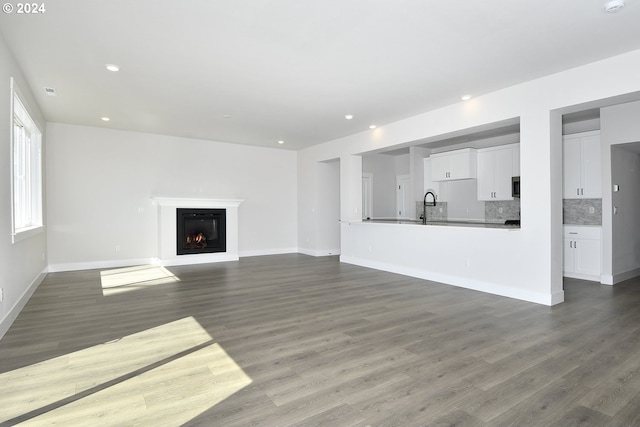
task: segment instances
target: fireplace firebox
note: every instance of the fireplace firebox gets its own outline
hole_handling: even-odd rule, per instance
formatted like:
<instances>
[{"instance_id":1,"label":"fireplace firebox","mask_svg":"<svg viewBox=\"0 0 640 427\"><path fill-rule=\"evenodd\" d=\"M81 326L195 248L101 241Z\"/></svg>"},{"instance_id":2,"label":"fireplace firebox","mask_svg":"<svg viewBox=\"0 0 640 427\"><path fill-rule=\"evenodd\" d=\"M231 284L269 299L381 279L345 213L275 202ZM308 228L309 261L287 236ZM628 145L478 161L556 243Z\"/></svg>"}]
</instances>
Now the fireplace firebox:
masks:
<instances>
[{"instance_id":1,"label":"fireplace firebox","mask_svg":"<svg viewBox=\"0 0 640 427\"><path fill-rule=\"evenodd\" d=\"M177 208L177 255L198 254L205 253L226 252L226 209L195 209Z\"/></svg>"}]
</instances>

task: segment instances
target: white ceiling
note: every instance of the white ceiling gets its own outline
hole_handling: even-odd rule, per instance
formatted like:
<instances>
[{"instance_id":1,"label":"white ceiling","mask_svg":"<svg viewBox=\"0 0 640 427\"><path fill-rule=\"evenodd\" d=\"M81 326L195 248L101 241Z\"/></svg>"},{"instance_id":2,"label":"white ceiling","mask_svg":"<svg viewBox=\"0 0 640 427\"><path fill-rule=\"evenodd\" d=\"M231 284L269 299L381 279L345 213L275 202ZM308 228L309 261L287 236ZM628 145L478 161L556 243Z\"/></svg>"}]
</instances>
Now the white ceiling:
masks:
<instances>
[{"instance_id":1,"label":"white ceiling","mask_svg":"<svg viewBox=\"0 0 640 427\"><path fill-rule=\"evenodd\" d=\"M640 0L627 0L625 9L616 14L604 14L601 0L437 0L194 0L60 0L45 2L46 13L37 15L0 14L0 30L26 76L48 121L163 134L296 150L333 139L368 130L369 124L381 125L460 101L461 94L480 95L494 90L640 48ZM105 63L118 63L122 70L116 74L105 70ZM57 97L46 96L43 87L55 88ZM112 118L107 124L100 120L102 115ZM344 120L345 114L355 115L351 121Z\"/></svg>"}]
</instances>

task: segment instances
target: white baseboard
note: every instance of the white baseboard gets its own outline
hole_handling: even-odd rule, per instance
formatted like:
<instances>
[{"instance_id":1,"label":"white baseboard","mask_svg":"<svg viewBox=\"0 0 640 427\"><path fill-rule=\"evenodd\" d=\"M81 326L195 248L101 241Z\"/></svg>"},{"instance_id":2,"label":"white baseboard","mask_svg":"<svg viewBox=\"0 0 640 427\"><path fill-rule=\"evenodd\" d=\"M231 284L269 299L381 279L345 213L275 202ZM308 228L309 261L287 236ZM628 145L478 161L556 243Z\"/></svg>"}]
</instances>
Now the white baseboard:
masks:
<instances>
[{"instance_id":1,"label":"white baseboard","mask_svg":"<svg viewBox=\"0 0 640 427\"><path fill-rule=\"evenodd\" d=\"M297 252L302 254L316 257L331 256L340 255L341 252L340 249L318 250L314 250L306 248L298 248Z\"/></svg>"},{"instance_id":2,"label":"white baseboard","mask_svg":"<svg viewBox=\"0 0 640 427\"><path fill-rule=\"evenodd\" d=\"M102 269L127 267L131 266L155 264L155 258L142 258L140 259L129 259L119 260L99 261L75 263L50 264L48 268L48 272L59 272L85 270Z\"/></svg>"},{"instance_id":3,"label":"white baseboard","mask_svg":"<svg viewBox=\"0 0 640 427\"><path fill-rule=\"evenodd\" d=\"M216 253L212 254L198 254L178 256L170 258L154 258L152 264L156 265L165 266L192 265L208 263L238 261L240 257L236 254L226 253Z\"/></svg>"},{"instance_id":4,"label":"white baseboard","mask_svg":"<svg viewBox=\"0 0 640 427\"><path fill-rule=\"evenodd\" d=\"M614 283L614 279L612 275L602 275L600 278L600 283L602 284L609 285L613 285Z\"/></svg>"},{"instance_id":5,"label":"white baseboard","mask_svg":"<svg viewBox=\"0 0 640 427\"><path fill-rule=\"evenodd\" d=\"M46 267L32 282L23 293L16 303L11 308L6 315L0 322L0 339L2 339L20 313L35 291L45 278L47 273Z\"/></svg>"},{"instance_id":6,"label":"white baseboard","mask_svg":"<svg viewBox=\"0 0 640 427\"><path fill-rule=\"evenodd\" d=\"M127 259L121 260L97 261L90 262L51 264L48 269L49 272L58 272L99 269L118 268L140 265L158 265L162 266L191 265L204 263L217 262L238 261L240 257L245 257L282 254L295 253L299 252L298 248L280 248L276 249L246 251L242 251L238 255L234 254L221 253L217 254L199 254L179 256L167 259L153 258ZM333 255L328 253L327 255Z\"/></svg>"},{"instance_id":7,"label":"white baseboard","mask_svg":"<svg viewBox=\"0 0 640 427\"><path fill-rule=\"evenodd\" d=\"M251 257L255 256L276 255L294 253L298 253L298 248L281 248L277 249L256 250L244 251L240 251L239 254L240 257Z\"/></svg>"},{"instance_id":8,"label":"white baseboard","mask_svg":"<svg viewBox=\"0 0 640 427\"><path fill-rule=\"evenodd\" d=\"M567 277L579 279L599 282L600 284L609 285L614 285L623 281L640 276L640 268L636 268L623 273L619 273L614 275L606 275L596 276L574 273L563 273L564 277Z\"/></svg>"},{"instance_id":9,"label":"white baseboard","mask_svg":"<svg viewBox=\"0 0 640 427\"><path fill-rule=\"evenodd\" d=\"M591 275L572 272L563 272L563 277L573 278L577 279L590 281L601 282L601 276Z\"/></svg>"},{"instance_id":10,"label":"white baseboard","mask_svg":"<svg viewBox=\"0 0 640 427\"><path fill-rule=\"evenodd\" d=\"M353 257L341 256L339 261L347 263L390 272L460 287L492 294L549 306L564 302L564 291L560 291L553 294L549 294L527 291L504 286L482 281L459 277L406 267Z\"/></svg>"},{"instance_id":11,"label":"white baseboard","mask_svg":"<svg viewBox=\"0 0 640 427\"><path fill-rule=\"evenodd\" d=\"M616 274L612 276L606 276L608 277L603 276L602 280L601 280L603 284L607 284L612 285L619 283L626 280L640 276L640 268L636 268L623 273ZM605 279L607 279L607 283L604 282Z\"/></svg>"}]
</instances>

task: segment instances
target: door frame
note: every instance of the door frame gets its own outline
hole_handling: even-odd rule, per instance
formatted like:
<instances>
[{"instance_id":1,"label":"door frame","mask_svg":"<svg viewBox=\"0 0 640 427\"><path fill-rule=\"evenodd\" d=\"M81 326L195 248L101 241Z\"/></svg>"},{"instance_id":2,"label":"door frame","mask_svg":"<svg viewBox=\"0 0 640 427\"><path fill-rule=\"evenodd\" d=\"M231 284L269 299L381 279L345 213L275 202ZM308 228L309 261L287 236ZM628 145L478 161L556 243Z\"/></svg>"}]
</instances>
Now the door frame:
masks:
<instances>
[{"instance_id":1,"label":"door frame","mask_svg":"<svg viewBox=\"0 0 640 427\"><path fill-rule=\"evenodd\" d=\"M371 219L373 215L373 173L362 173L362 219Z\"/></svg>"}]
</instances>

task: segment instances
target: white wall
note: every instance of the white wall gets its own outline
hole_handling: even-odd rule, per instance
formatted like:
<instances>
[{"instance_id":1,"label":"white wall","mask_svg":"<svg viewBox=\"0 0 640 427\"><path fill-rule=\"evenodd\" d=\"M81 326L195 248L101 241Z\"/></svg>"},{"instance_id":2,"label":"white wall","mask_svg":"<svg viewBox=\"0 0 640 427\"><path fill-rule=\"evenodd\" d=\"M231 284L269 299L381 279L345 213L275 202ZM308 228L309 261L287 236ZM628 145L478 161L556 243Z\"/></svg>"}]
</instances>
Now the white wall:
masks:
<instances>
[{"instance_id":1,"label":"white wall","mask_svg":"<svg viewBox=\"0 0 640 427\"><path fill-rule=\"evenodd\" d=\"M394 156L395 166L395 175L408 175L411 173L410 162L410 154L408 153L406 154Z\"/></svg>"},{"instance_id":2,"label":"white wall","mask_svg":"<svg viewBox=\"0 0 640 427\"><path fill-rule=\"evenodd\" d=\"M0 304L0 339L5 333L30 296L42 280L46 270L46 236L45 232L13 244L10 232L11 228L11 151L10 130L11 124L10 103L10 78L14 77L21 91L31 116L43 132L43 151L47 150L48 141L44 132L44 121L21 70L6 46L4 39L0 35L0 96L0 231L0 287L3 291L3 300ZM45 210L45 224L48 219Z\"/></svg>"},{"instance_id":3,"label":"white wall","mask_svg":"<svg viewBox=\"0 0 640 427\"><path fill-rule=\"evenodd\" d=\"M552 305L563 301L562 280L562 125L559 110L587 105L591 108L610 104L618 97L628 94L627 98L640 99L640 79L636 78L640 65L640 50L628 53L477 97L467 102L461 102L368 131L315 146L299 152L299 168L309 168L319 161L397 146L410 141L433 138L453 132L520 117L521 171L523 189L527 197L521 200L522 228L518 231L478 230L449 227L434 231L428 227L402 226L388 233L380 233L368 224L342 225L342 260L420 277L444 278L450 283ZM318 183L300 179L301 190L313 197L318 191ZM607 81L606 85L593 85L594 81ZM301 211L301 221L305 222L306 213ZM455 250L465 247L464 256ZM345 181L341 175L341 186L348 185ZM609 75L616 75L616 79L608 79ZM303 236L309 230L301 229ZM436 241L440 250L434 250ZM316 224L323 220L316 217Z\"/></svg>"},{"instance_id":4,"label":"white wall","mask_svg":"<svg viewBox=\"0 0 640 427\"><path fill-rule=\"evenodd\" d=\"M317 215L331 220L322 222L318 230L317 243L318 241L318 251L312 255L318 256L323 255L335 255L340 253L340 163L338 159L330 162L320 162L318 165L318 180L324 184L320 188L317 207Z\"/></svg>"},{"instance_id":5,"label":"white wall","mask_svg":"<svg viewBox=\"0 0 640 427\"><path fill-rule=\"evenodd\" d=\"M340 156L340 221L362 221L362 160L361 156L354 155ZM321 220L318 223L321 229L326 224L333 221L332 217L326 215L322 216L318 215ZM326 187L327 183L318 180L320 185Z\"/></svg>"},{"instance_id":6,"label":"white wall","mask_svg":"<svg viewBox=\"0 0 640 427\"><path fill-rule=\"evenodd\" d=\"M468 180L452 181L447 182L447 211L449 220L479 220L481 221L485 219L485 205L484 201L479 201L477 193L477 179Z\"/></svg>"},{"instance_id":7,"label":"white wall","mask_svg":"<svg viewBox=\"0 0 640 427\"><path fill-rule=\"evenodd\" d=\"M48 145L47 158L49 263L52 270L62 270L139 263L157 256L157 220L156 209L151 200L152 196L225 199L246 199L239 207L239 256L296 251L297 210L296 153L284 150L253 147L233 144L53 123L47 125Z\"/></svg>"},{"instance_id":8,"label":"white wall","mask_svg":"<svg viewBox=\"0 0 640 427\"><path fill-rule=\"evenodd\" d=\"M411 176L413 191L413 197L415 201L423 202L425 193L427 189L424 188L424 158L429 157L429 150L425 148L415 146L410 148L410 154Z\"/></svg>"},{"instance_id":9,"label":"white wall","mask_svg":"<svg viewBox=\"0 0 640 427\"><path fill-rule=\"evenodd\" d=\"M396 179L396 159L394 156L381 154L371 154L362 157L362 169L363 173L369 173L373 174L372 218L396 218L396 193L395 189Z\"/></svg>"}]
</instances>

